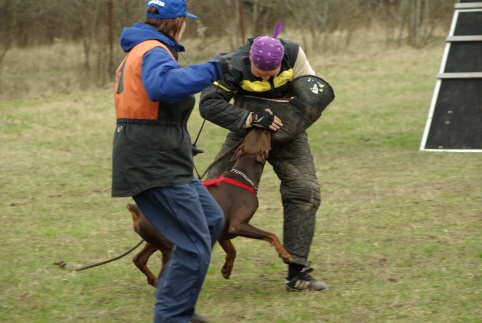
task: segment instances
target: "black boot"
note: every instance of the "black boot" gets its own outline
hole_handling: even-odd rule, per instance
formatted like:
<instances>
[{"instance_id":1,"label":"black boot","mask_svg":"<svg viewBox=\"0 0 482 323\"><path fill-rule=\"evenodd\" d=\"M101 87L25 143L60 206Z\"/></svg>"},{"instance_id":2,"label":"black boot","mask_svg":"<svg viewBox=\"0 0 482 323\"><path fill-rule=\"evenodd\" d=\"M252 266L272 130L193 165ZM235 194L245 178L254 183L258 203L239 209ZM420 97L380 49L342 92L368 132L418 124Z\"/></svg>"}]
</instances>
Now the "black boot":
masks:
<instances>
[{"instance_id":1,"label":"black boot","mask_svg":"<svg viewBox=\"0 0 482 323\"><path fill-rule=\"evenodd\" d=\"M208 322L208 319L204 316L201 315L196 312L195 312L192 317L190 322L193 323L204 323Z\"/></svg>"},{"instance_id":2,"label":"black boot","mask_svg":"<svg viewBox=\"0 0 482 323\"><path fill-rule=\"evenodd\" d=\"M324 283L313 278L309 273L313 271L313 268L305 267L297 274L291 277L287 277L286 282L286 289L289 291L300 291L304 290L317 291L321 291L327 289L328 285Z\"/></svg>"}]
</instances>

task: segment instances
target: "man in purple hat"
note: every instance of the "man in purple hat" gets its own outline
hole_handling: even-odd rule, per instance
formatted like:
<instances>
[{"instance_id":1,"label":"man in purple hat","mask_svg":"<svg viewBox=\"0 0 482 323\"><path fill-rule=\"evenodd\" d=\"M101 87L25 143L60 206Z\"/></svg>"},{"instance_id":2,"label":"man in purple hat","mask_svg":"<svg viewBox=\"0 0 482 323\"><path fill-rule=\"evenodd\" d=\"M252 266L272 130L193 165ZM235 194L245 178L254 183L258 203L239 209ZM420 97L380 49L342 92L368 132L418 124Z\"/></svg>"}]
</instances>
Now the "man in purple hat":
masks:
<instances>
[{"instance_id":1,"label":"man in purple hat","mask_svg":"<svg viewBox=\"0 0 482 323\"><path fill-rule=\"evenodd\" d=\"M308 61L304 52L298 44L290 41L276 38L282 27L279 23L273 37L263 36L248 39L247 43L234 51L232 62L233 70L201 93L200 104L200 114L206 119L220 126L230 130L218 156L223 155L246 135L246 130L252 127L264 128L276 131L291 120L282 120L269 111L250 111L239 107L242 97L247 96L280 100L290 100L293 95L289 84L298 77L315 74ZM268 160L281 181L280 189L284 211L284 246L292 256L294 262L289 265L285 284L288 291L298 291L307 290L320 291L326 289L327 285L315 279L310 275L312 271L307 260L314 233L317 211L321 201L319 185L306 131L302 131L298 136L285 142L272 142L272 149L269 154ZM231 169L233 152L229 153L211 168L207 178L217 178L223 171ZM233 98L235 104L229 103Z\"/></svg>"}]
</instances>

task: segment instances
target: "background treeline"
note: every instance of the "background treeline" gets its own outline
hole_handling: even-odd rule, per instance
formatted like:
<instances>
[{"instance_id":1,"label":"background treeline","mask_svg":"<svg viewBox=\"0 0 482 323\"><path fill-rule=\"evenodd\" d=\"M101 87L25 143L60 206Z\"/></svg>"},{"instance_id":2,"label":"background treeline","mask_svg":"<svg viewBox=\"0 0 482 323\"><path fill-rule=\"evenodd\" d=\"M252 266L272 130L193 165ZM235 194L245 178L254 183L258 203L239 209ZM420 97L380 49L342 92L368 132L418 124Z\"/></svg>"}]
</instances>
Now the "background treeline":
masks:
<instances>
[{"instance_id":1,"label":"background treeline","mask_svg":"<svg viewBox=\"0 0 482 323\"><path fill-rule=\"evenodd\" d=\"M218 49L232 50L244 42L246 37L263 34L271 34L276 23L282 21L284 28L281 37L294 36L307 52L314 50L318 52L342 50L351 44L354 37L363 37L363 31L378 28L387 43L424 47L437 30L448 31L456 0L188 0L188 9L200 18L196 20L190 20L182 44L188 43L191 56L188 63L193 63L215 53ZM117 43L123 28L144 19L146 0L0 0L0 68L7 53L13 49L75 43L81 53L81 67L84 72L90 72L95 83L103 84L112 78L112 74L124 54Z\"/></svg>"},{"instance_id":2,"label":"background treeline","mask_svg":"<svg viewBox=\"0 0 482 323\"><path fill-rule=\"evenodd\" d=\"M188 4L189 10L198 15L200 19L188 29L188 36L211 37L228 35L234 47L247 35L255 35L270 31L275 23L280 21L295 28L303 29L315 39L313 46L320 46L324 34L336 31L344 31L348 33L347 42L350 38L350 33L357 29L369 27L375 23L384 27L388 38L400 41L405 39L411 45L422 46L435 28L442 23L445 27L453 12L455 0L228 0L189 0ZM27 46L52 43L56 40L106 41L108 32L113 32L113 38L117 39L123 27L129 25L134 21L142 21L147 0L1 0L0 5L0 42L4 50L9 46Z\"/></svg>"}]
</instances>

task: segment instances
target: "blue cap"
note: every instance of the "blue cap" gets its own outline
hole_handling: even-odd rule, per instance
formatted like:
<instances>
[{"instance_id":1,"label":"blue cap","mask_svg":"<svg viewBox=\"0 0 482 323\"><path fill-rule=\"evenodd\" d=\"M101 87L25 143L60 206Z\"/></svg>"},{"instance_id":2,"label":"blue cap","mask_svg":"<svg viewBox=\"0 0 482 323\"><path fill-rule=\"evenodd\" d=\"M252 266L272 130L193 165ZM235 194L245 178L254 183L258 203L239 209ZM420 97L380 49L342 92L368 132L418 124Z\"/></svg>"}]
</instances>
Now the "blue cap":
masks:
<instances>
[{"instance_id":1,"label":"blue cap","mask_svg":"<svg viewBox=\"0 0 482 323\"><path fill-rule=\"evenodd\" d=\"M147 18L172 19L183 17L188 17L192 18L197 19L197 16L187 12L187 5L185 0L149 0L146 9L147 13L146 14ZM155 7L159 12L159 14L148 13L148 9L151 7Z\"/></svg>"}]
</instances>

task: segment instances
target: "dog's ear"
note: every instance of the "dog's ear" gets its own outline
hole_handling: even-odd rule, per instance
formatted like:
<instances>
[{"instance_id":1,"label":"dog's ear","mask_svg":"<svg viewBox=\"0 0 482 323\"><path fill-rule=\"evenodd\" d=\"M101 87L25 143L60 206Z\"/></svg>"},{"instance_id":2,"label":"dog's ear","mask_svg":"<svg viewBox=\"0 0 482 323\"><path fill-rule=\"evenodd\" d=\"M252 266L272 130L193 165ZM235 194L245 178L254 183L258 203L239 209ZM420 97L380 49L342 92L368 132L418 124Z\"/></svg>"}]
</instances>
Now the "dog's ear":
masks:
<instances>
[{"instance_id":1,"label":"dog's ear","mask_svg":"<svg viewBox=\"0 0 482 323\"><path fill-rule=\"evenodd\" d=\"M258 143L260 147L260 151L256 158L257 161L264 164L266 161L268 157L269 152L271 149L271 131L269 130L265 130L262 135Z\"/></svg>"},{"instance_id":2,"label":"dog's ear","mask_svg":"<svg viewBox=\"0 0 482 323\"><path fill-rule=\"evenodd\" d=\"M238 148L231 158L231 161L235 161L240 157L245 154L244 145L244 141L239 148L238 146Z\"/></svg>"},{"instance_id":3,"label":"dog's ear","mask_svg":"<svg viewBox=\"0 0 482 323\"><path fill-rule=\"evenodd\" d=\"M268 153L271 149L271 132L270 130L266 130L264 133L265 138L266 142L266 147L265 145L267 152Z\"/></svg>"},{"instance_id":4,"label":"dog's ear","mask_svg":"<svg viewBox=\"0 0 482 323\"><path fill-rule=\"evenodd\" d=\"M256 157L257 162L262 163L262 164L266 163L267 156L268 155L263 152L260 152Z\"/></svg>"}]
</instances>

